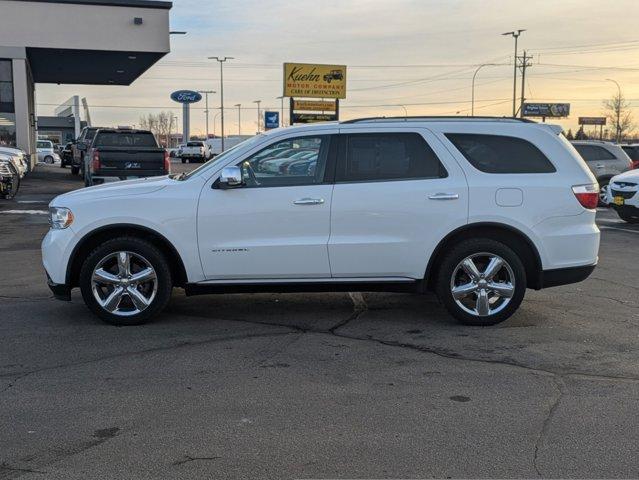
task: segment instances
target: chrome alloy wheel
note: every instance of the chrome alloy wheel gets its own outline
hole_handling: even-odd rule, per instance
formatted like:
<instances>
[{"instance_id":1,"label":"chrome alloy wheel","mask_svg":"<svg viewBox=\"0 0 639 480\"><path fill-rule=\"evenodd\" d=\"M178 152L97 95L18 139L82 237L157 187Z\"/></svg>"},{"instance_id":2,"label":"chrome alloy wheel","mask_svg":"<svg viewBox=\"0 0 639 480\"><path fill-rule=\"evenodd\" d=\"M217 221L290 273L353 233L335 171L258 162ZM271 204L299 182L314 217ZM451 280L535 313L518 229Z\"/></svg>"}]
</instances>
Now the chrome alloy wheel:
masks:
<instances>
[{"instance_id":1,"label":"chrome alloy wheel","mask_svg":"<svg viewBox=\"0 0 639 480\"><path fill-rule=\"evenodd\" d=\"M97 303L108 312L120 316L131 316L139 313L146 309L153 301L157 292L157 275L152 265L143 257L139 254L127 251L118 251L110 254L103 258L94 268L91 279L92 292Z\"/></svg>"},{"instance_id":2,"label":"chrome alloy wheel","mask_svg":"<svg viewBox=\"0 0 639 480\"><path fill-rule=\"evenodd\" d=\"M458 306L469 314L482 317L498 313L508 305L515 292L515 276L511 267L504 259L497 255L489 253L479 253L468 256L457 265L452 274L450 286L452 296Z\"/></svg>"}]
</instances>

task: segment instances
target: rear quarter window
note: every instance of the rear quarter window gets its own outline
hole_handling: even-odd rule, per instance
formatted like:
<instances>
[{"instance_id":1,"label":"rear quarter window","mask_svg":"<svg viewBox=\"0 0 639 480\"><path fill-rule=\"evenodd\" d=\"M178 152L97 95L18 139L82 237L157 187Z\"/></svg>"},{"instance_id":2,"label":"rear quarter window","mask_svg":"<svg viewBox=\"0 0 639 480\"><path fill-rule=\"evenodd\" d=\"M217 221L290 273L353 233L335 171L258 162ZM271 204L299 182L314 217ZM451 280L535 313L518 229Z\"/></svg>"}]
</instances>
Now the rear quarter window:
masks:
<instances>
[{"instance_id":1,"label":"rear quarter window","mask_svg":"<svg viewBox=\"0 0 639 480\"><path fill-rule=\"evenodd\" d=\"M575 144L574 143L574 147L582 157L586 161L611 160L617 159L614 155L603 147L595 145Z\"/></svg>"},{"instance_id":2,"label":"rear quarter window","mask_svg":"<svg viewBox=\"0 0 639 480\"><path fill-rule=\"evenodd\" d=\"M485 173L506 174L550 173L557 172L554 166L549 160L537 147L527 140L515 137L484 134L465 134L449 133L445 135L473 167Z\"/></svg>"}]
</instances>

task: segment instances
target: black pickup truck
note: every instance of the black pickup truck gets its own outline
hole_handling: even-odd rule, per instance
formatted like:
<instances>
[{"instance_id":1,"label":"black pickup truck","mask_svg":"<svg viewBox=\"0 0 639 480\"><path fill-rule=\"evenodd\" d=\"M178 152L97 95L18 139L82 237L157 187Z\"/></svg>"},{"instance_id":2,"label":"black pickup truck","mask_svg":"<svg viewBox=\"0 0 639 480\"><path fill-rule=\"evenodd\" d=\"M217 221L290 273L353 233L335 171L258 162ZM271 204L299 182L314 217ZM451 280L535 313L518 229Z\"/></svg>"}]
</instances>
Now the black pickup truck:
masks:
<instances>
[{"instance_id":1,"label":"black pickup truck","mask_svg":"<svg viewBox=\"0 0 639 480\"><path fill-rule=\"evenodd\" d=\"M96 133L90 147L85 155L84 172L85 185L88 186L111 181L166 175L170 172L170 161L168 153L165 149L159 146L155 137L152 132L145 130L121 129L99 129Z\"/></svg>"}]
</instances>

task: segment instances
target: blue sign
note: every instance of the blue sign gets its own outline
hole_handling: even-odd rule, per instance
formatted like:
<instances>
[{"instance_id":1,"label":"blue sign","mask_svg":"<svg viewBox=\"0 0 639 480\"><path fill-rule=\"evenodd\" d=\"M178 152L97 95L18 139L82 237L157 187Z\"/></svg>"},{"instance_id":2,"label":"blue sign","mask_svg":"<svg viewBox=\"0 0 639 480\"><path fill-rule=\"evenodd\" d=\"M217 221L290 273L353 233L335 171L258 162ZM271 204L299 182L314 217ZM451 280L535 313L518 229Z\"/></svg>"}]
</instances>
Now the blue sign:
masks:
<instances>
[{"instance_id":1,"label":"blue sign","mask_svg":"<svg viewBox=\"0 0 639 480\"><path fill-rule=\"evenodd\" d=\"M170 95L171 99L176 102L185 104L186 103L193 103L198 102L202 99L202 95L196 91L186 90L179 90L174 92Z\"/></svg>"},{"instance_id":2,"label":"blue sign","mask_svg":"<svg viewBox=\"0 0 639 480\"><path fill-rule=\"evenodd\" d=\"M264 116L264 125L265 129L271 129L280 127L279 116L279 112L275 111L265 111Z\"/></svg>"}]
</instances>

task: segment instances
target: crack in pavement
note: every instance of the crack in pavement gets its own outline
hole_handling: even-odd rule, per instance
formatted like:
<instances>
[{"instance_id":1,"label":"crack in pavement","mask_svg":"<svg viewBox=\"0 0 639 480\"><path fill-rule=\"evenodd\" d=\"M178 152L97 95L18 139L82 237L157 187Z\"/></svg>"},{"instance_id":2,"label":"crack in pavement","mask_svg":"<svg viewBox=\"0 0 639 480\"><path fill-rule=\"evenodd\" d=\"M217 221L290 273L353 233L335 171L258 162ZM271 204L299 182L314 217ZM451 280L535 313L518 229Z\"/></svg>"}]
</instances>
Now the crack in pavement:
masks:
<instances>
[{"instance_id":1,"label":"crack in pavement","mask_svg":"<svg viewBox=\"0 0 639 480\"><path fill-rule=\"evenodd\" d=\"M179 466L184 464L187 463L195 461L210 461L222 458L222 457L217 456L211 457L194 457L187 455L183 455L183 459L177 460L172 463L173 466Z\"/></svg>"},{"instance_id":2,"label":"crack in pavement","mask_svg":"<svg viewBox=\"0 0 639 480\"><path fill-rule=\"evenodd\" d=\"M561 377L555 376L557 377L553 377L554 383L557 393L551 402L548 411L540 429L534 446L533 466L538 476L542 478L548 478L542 474L538 464L540 449L540 447L544 439L547 435L549 427L556 411L564 395L565 384Z\"/></svg>"},{"instance_id":3,"label":"crack in pavement","mask_svg":"<svg viewBox=\"0 0 639 480\"><path fill-rule=\"evenodd\" d=\"M192 342L187 341L172 345L155 347L143 350L124 352L78 362L74 362L36 369L25 372L19 372L0 374L0 378L6 378L18 375L9 386L5 387L2 391L6 391L14 385L16 381L33 374L64 368L79 366L94 363L98 363L102 361L125 357L170 350L185 347L196 346L211 343L218 343L243 339L290 335L296 332L286 332L251 334L236 335L218 338L211 338L204 340Z\"/></svg>"},{"instance_id":4,"label":"crack in pavement","mask_svg":"<svg viewBox=\"0 0 639 480\"><path fill-rule=\"evenodd\" d=\"M0 462L0 471L16 472L29 473L33 473L46 474L49 472L27 468L12 467L10 464L6 462L2 462L1 464Z\"/></svg>"}]
</instances>

